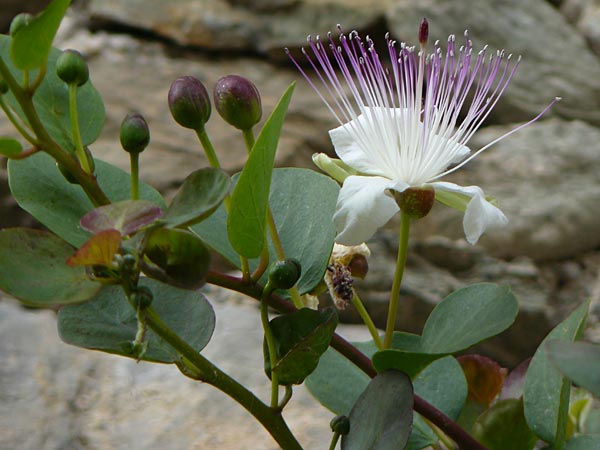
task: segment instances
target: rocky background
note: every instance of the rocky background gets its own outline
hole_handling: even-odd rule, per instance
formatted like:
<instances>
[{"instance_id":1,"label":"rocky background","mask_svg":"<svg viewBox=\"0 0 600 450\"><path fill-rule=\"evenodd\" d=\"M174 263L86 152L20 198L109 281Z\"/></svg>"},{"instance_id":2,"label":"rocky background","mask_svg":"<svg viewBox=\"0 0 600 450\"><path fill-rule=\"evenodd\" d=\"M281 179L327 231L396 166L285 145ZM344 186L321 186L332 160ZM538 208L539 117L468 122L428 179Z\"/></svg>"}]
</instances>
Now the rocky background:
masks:
<instances>
[{"instance_id":1,"label":"rocky background","mask_svg":"<svg viewBox=\"0 0 600 450\"><path fill-rule=\"evenodd\" d=\"M521 301L521 313L514 327L479 349L510 367L531 354L547 331L581 301L593 298L588 337L600 340L600 126L600 0L482 0L476 1L406 0L88 0L76 2L59 33L58 47L79 49L89 61L92 80L106 100L107 124L93 151L99 157L127 168L118 143L118 126L126 113L136 109L145 115L151 127L152 142L142 157L142 177L170 196L190 170L207 164L193 134L176 126L165 103L170 83L180 75L195 75L210 88L222 75L239 74L252 79L262 92L265 117L290 81L299 79L277 158L277 165L311 167L312 152L332 152L326 131L336 125L324 106L287 60L283 48L298 52L308 34L325 34L339 23L380 40L387 30L399 41L415 42L419 19L428 17L432 41L468 30L476 48L487 45L524 56L514 80L486 124L469 144L474 150L535 115L556 96L564 98L543 119L497 144L450 178L458 183L479 185L498 199L511 224L505 229L486 235L475 248L462 240L461 214L439 206L416 226L403 292L403 311L397 326L418 333L430 309L449 292L467 283L486 281L509 283ZM0 448L39 449L239 449L274 449L274 443L241 409L210 388L183 380L174 368L133 363L125 359L73 349L58 342L51 312L25 312L7 300L0 305ZM265 394L259 358L260 339L254 305L231 295L211 291L220 324L218 334L207 350L216 362ZM392 223L371 241L370 276L358 285L364 301L377 322L383 325L396 252L396 224ZM301 390L295 399L292 425L307 449L326 447L329 415ZM239 171L246 153L239 135L214 115L207 127L227 171ZM9 199L5 170L0 168L0 227L31 223ZM0 1L0 26L5 27L15 12L38 9L46 1ZM342 316L346 322L358 320L350 308ZM6 121L0 121L0 133L10 134Z\"/></svg>"}]
</instances>

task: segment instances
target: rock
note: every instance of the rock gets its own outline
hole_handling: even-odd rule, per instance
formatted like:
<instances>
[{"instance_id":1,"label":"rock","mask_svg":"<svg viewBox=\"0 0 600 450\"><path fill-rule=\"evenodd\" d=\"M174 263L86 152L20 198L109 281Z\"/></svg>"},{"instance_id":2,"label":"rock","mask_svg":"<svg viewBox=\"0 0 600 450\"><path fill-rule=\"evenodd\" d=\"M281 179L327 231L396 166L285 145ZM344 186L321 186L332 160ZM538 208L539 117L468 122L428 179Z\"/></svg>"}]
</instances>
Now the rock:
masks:
<instances>
[{"instance_id":1,"label":"rock","mask_svg":"<svg viewBox=\"0 0 600 450\"><path fill-rule=\"evenodd\" d=\"M430 43L437 39L443 44L451 33L457 35L457 42L461 42L463 30L468 29L476 51L488 43L491 51L504 48L509 52L523 57L516 74L491 116L491 121L504 123L527 120L535 116L556 96L563 97L563 101L554 107L550 114L572 119L581 119L600 125L600 86L597 82L597 75L600 71L600 62L588 48L582 36L565 22L565 18L545 0L513 0L500 2L493 0L479 1L476 6L469 2L447 2L440 0L428 0L419 2L401 0L393 2L386 16L391 32L400 40L415 43L418 24L423 17L427 17L430 25Z\"/></svg>"},{"instance_id":2,"label":"rock","mask_svg":"<svg viewBox=\"0 0 600 450\"><path fill-rule=\"evenodd\" d=\"M307 34L325 33L341 23L350 28L365 28L380 20L390 0L329 0L325 1L307 0L207 0L200 2L192 0L173 2L166 0L91 0L89 8L92 19L96 21L116 23L149 31L172 40L182 45L195 46L217 50L253 51L263 53L277 53L281 59L282 48L304 42Z\"/></svg>"},{"instance_id":3,"label":"rock","mask_svg":"<svg viewBox=\"0 0 600 450\"><path fill-rule=\"evenodd\" d=\"M588 43L591 49L598 55L600 55L600 1L596 0L566 0L560 7L560 11L564 14L568 21L576 27L582 34Z\"/></svg>"},{"instance_id":4,"label":"rock","mask_svg":"<svg viewBox=\"0 0 600 450\"><path fill-rule=\"evenodd\" d=\"M273 449L277 446L266 431L244 410L225 395L210 386L187 379L172 365L152 364L68 346L60 341L57 335L54 313L47 311L26 311L6 299L0 301L0 428L3 448L24 450L69 449L79 450L100 448L105 449L152 450L163 448L174 450L213 448L221 450L237 450L241 448L261 450ZM233 296L228 292L214 290L208 293L216 310L218 320L215 335L203 354L246 385L262 399L268 398L270 385L263 372L262 334L256 302ZM321 448L331 435L328 423L333 415L315 401L303 387L297 387L285 413L290 425L305 448ZM347 327L349 337L363 339L367 333Z\"/></svg>"},{"instance_id":5,"label":"rock","mask_svg":"<svg viewBox=\"0 0 600 450\"><path fill-rule=\"evenodd\" d=\"M600 130L582 122L576 121L570 122L554 119L533 124L502 141L450 176L448 180L463 185L477 185L482 187L488 195L495 197L509 220L509 226L485 233L479 244L497 258L511 258L522 255L538 260L570 258L600 246L600 211L598 207L600 199L600 161L599 154ZM415 230L423 235L441 234L451 238L459 238L463 235L462 226L462 213L438 204L431 213ZM477 149L512 129L514 125L489 127L481 130L470 143L471 149Z\"/></svg>"}]
</instances>

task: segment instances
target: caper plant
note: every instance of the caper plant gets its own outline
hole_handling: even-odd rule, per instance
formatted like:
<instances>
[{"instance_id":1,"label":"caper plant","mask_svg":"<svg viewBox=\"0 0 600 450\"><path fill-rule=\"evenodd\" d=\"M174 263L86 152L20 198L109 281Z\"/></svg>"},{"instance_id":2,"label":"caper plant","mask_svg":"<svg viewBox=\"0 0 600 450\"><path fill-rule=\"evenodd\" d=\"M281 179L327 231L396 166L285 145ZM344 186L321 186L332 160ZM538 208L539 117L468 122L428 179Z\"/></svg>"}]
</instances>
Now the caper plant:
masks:
<instances>
[{"instance_id":1,"label":"caper plant","mask_svg":"<svg viewBox=\"0 0 600 450\"><path fill-rule=\"evenodd\" d=\"M51 48L51 41L69 5L69 0L54 0L39 16L19 15L13 20L9 36L0 36L0 105L16 136L0 138L0 154L7 158L11 193L20 206L45 226L45 230L18 228L0 230L0 288L26 305L40 307L58 306L58 330L65 343L143 361L176 365L184 376L217 388L248 410L284 450L300 450L303 445L288 426L282 413L293 398L293 387L305 383L316 399L332 412L332 439L321 448L350 450L445 449L483 450L588 449L600 447L598 415L589 414L593 395L599 395L600 350L596 344L578 342L588 313L588 302L581 303L544 341L530 361L511 373L485 355L455 355L509 328L518 313L518 302L508 286L486 283L470 285L451 293L432 310L420 335L396 330L396 316L402 313L401 288L411 226L417 226L436 201L463 211L466 240L474 245L484 231L508 222L498 203L476 186L464 187L440 180L489 147L472 152L467 144L514 77L518 63L503 51L489 57L485 49L475 54L467 34L460 49L451 35L445 53L437 42L428 54L428 24L424 20L418 28L419 49L387 39L389 61L384 64L371 40L339 30L339 39L309 39L308 64L289 56L340 123L330 134L337 159L319 153L313 161L325 174L305 168L273 168L277 146L294 89L292 82L261 126L264 113L258 88L245 77L230 74L218 80L211 95L201 80L186 75L173 81L165 104L184 133L194 131L210 165L190 172L169 204L153 187L139 180L141 151L149 151L151 126L138 111L123 118L118 139L131 164L129 174L97 158L92 149L104 123L104 103L92 83L85 58L76 51ZM262 400L204 356L202 351L212 337L216 316L201 287L207 283L257 299L264 338L263 360L271 397ZM379 332L353 285L354 279L368 276L369 247L364 243L397 212L401 215L398 254L385 331ZM208 120L223 120L237 130L248 155L240 174L225 173L206 129ZM353 344L336 334L337 309L356 308L373 339ZM231 263L237 274L219 272L210 263L215 252ZM320 307L317 295L328 293L335 307ZM557 99L537 116L508 135L538 119Z\"/></svg>"}]
</instances>

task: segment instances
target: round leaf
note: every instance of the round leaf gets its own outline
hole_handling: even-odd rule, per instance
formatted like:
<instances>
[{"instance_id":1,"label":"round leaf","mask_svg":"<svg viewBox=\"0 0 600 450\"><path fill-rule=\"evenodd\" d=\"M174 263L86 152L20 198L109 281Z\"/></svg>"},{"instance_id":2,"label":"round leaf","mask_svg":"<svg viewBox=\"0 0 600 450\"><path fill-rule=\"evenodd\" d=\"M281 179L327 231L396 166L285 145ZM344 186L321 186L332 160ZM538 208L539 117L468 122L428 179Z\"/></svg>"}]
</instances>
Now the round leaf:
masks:
<instances>
[{"instance_id":1,"label":"round leaf","mask_svg":"<svg viewBox=\"0 0 600 450\"><path fill-rule=\"evenodd\" d=\"M579 386L589 391L596 396L600 398L600 345L584 342L573 342L557 340L547 342L546 350L551 362L568 378L574 382Z\"/></svg>"},{"instance_id":2,"label":"round leaf","mask_svg":"<svg viewBox=\"0 0 600 450\"><path fill-rule=\"evenodd\" d=\"M410 436L413 416L413 389L409 378L401 372L393 370L376 375L362 393L349 414L350 426L349 434L342 436L341 450L363 450L367 449L388 450L395 450L404 448Z\"/></svg>"},{"instance_id":3,"label":"round leaf","mask_svg":"<svg viewBox=\"0 0 600 450\"><path fill-rule=\"evenodd\" d=\"M67 259L74 253L75 249L59 238L47 232L22 228L0 230L0 288L28 305L37 306L48 306L56 304L66 304L84 301L94 296L102 286L92 281L87 277L84 267L71 267L66 264Z\"/></svg>"},{"instance_id":4,"label":"round leaf","mask_svg":"<svg viewBox=\"0 0 600 450\"><path fill-rule=\"evenodd\" d=\"M518 311L518 303L508 286L501 286L490 283L481 283L472 285L458 290L449 295L436 306L427 320L423 330L421 342L423 351L429 353L453 353L471 347L479 342L502 332L514 322Z\"/></svg>"},{"instance_id":5,"label":"round leaf","mask_svg":"<svg viewBox=\"0 0 600 450\"><path fill-rule=\"evenodd\" d=\"M104 287L95 298L83 304L64 307L58 313L58 327L61 338L67 343L77 346L135 358L130 352L129 345L135 338L137 329L136 313L118 286ZM215 318L212 308L204 296L200 293L179 289L153 280L145 279L140 283L152 291L154 299L152 306L171 330L199 351L208 343L214 330ZM141 356L142 360L165 363L173 363L180 359L177 352L149 328L146 334L147 349Z\"/></svg>"},{"instance_id":6,"label":"round leaf","mask_svg":"<svg viewBox=\"0 0 600 450\"><path fill-rule=\"evenodd\" d=\"M133 233L145 226L152 223L162 215L162 210L157 206L149 201L141 200L124 200L96 208L85 215L81 218L80 223L82 228L92 233L97 233L109 229L115 229L125 236Z\"/></svg>"},{"instance_id":7,"label":"round leaf","mask_svg":"<svg viewBox=\"0 0 600 450\"><path fill-rule=\"evenodd\" d=\"M168 226L175 227L188 227L205 219L213 213L223 201L229 191L231 183L229 176L220 169L210 168L204 168L191 173L184 181L183 184L169 206L165 214L164 220Z\"/></svg>"},{"instance_id":8,"label":"round leaf","mask_svg":"<svg viewBox=\"0 0 600 450\"><path fill-rule=\"evenodd\" d=\"M488 407L491 403L499 394L502 388L507 373L507 369L503 368L495 361L482 355L472 354L459 357L458 360L462 368L468 383L468 399L474 401Z\"/></svg>"},{"instance_id":9,"label":"round leaf","mask_svg":"<svg viewBox=\"0 0 600 450\"><path fill-rule=\"evenodd\" d=\"M567 442L565 450L600 450L600 435L583 435L574 437Z\"/></svg>"},{"instance_id":10,"label":"round leaf","mask_svg":"<svg viewBox=\"0 0 600 450\"><path fill-rule=\"evenodd\" d=\"M23 148L20 142L15 139L2 137L0 140L0 154L7 157L11 157L17 155L18 155L22 152Z\"/></svg>"}]
</instances>

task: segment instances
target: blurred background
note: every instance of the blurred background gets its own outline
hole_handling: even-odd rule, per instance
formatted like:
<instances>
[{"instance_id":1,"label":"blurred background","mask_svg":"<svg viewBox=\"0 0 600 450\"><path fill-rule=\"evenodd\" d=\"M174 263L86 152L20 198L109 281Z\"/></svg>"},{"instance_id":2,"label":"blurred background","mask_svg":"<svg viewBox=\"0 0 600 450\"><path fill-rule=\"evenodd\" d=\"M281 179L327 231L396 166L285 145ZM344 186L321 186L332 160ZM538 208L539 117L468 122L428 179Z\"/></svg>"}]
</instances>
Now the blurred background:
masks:
<instances>
[{"instance_id":1,"label":"blurred background","mask_svg":"<svg viewBox=\"0 0 600 450\"><path fill-rule=\"evenodd\" d=\"M337 123L287 58L284 47L298 54L308 34L323 35L340 23L347 32L354 28L380 42L388 30L394 39L415 45L420 18L429 18L431 42L456 34L459 43L466 28L477 51L487 43L492 50L504 49L523 58L507 92L469 145L474 151L539 113L556 95L564 98L541 120L497 144L447 179L465 185L478 185L495 198L511 222L507 228L487 234L475 247L463 241L462 214L437 205L429 216L412 227L413 237L397 327L419 333L429 311L446 295L463 284L486 281L510 284L520 301L521 312L513 328L476 349L510 368L531 355L548 330L584 299L593 298L587 337L600 342L600 60L600 0L482 0L458 1L420 0L125 0L76 0L63 23L55 46L79 50L89 62L91 79L104 98L108 117L102 135L92 147L95 156L127 168L128 162L118 143L118 128L126 113L139 110L151 128L151 145L141 156L141 177L169 197L190 171L208 164L193 133L176 126L165 103L170 83L179 76L192 75L202 80L210 91L219 77L233 73L249 78L260 88L265 118L291 80L298 80L277 156L277 166L312 167L311 155L316 152L333 153L327 132ZM121 358L79 350L59 343L52 313L24 311L5 299L0 304L0 449L239 449L271 449L277 446L245 412L217 392L182 378L174 368L139 364ZM252 301L208 289L217 310L218 332L206 351L221 366L267 395L261 364L259 322ZM369 275L356 286L376 322L383 327L395 260L397 222L393 221L370 241ZM329 413L313 403L301 388L291 406L292 425L307 449L327 447ZM214 114L207 127L225 169L232 174L240 169L247 155L241 136ZM4 160L0 169L0 227L34 224L10 199ZM0 0L0 27L5 33L12 17L21 11L38 12L48 1ZM340 330L355 339L367 338L352 325L345 325ZM357 322L357 315L350 307L341 314L345 323ZM0 134L14 135L6 119L0 119Z\"/></svg>"}]
</instances>

